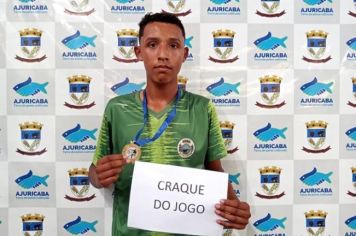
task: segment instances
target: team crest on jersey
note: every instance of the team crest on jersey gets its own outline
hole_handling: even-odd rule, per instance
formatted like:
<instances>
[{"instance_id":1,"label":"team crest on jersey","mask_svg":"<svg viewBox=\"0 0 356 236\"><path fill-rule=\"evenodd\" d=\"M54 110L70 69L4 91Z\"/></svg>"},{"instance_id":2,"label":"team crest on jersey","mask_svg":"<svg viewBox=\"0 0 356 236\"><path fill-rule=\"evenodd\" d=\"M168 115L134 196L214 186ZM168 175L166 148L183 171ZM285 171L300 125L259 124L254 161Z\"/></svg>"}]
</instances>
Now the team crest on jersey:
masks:
<instances>
[{"instance_id":1,"label":"team crest on jersey","mask_svg":"<svg viewBox=\"0 0 356 236\"><path fill-rule=\"evenodd\" d=\"M65 101L64 106L74 109L88 109L94 106L95 106L95 102L89 103L91 104L86 104L89 98L90 83L92 79L91 77L84 75L74 75L67 78L69 83L69 91L70 97L72 101L75 104L71 104L66 102Z\"/></svg>"},{"instance_id":2,"label":"team crest on jersey","mask_svg":"<svg viewBox=\"0 0 356 236\"><path fill-rule=\"evenodd\" d=\"M12 89L20 96L22 97L18 98L15 98L13 103L15 107L46 107L48 106L48 102L47 98L38 97L42 94L47 94L47 92L46 88L48 84L48 82L42 83L33 82L31 77L28 77L28 79L15 85Z\"/></svg>"},{"instance_id":3,"label":"team crest on jersey","mask_svg":"<svg viewBox=\"0 0 356 236\"><path fill-rule=\"evenodd\" d=\"M64 132L62 135L64 139L71 143L70 145L64 145L62 149L63 153L92 153L95 151L96 147L95 143L96 139L95 134L96 133L98 129L96 128L92 130L84 129L83 129L79 123L75 126L75 127Z\"/></svg>"},{"instance_id":4,"label":"team crest on jersey","mask_svg":"<svg viewBox=\"0 0 356 236\"><path fill-rule=\"evenodd\" d=\"M132 83L128 77L127 76L124 80L112 86L111 89L116 95L124 95L139 91L141 91L145 85L146 84L145 82L139 83Z\"/></svg>"},{"instance_id":5,"label":"team crest on jersey","mask_svg":"<svg viewBox=\"0 0 356 236\"><path fill-rule=\"evenodd\" d=\"M44 225L43 223L46 216L35 213L37 214L29 214L23 215L21 216L22 222L22 227L24 235L25 236L41 236L43 231Z\"/></svg>"},{"instance_id":6,"label":"team crest on jersey","mask_svg":"<svg viewBox=\"0 0 356 236\"><path fill-rule=\"evenodd\" d=\"M37 155L41 155L47 151L45 147L41 150L37 150L40 146L41 138L41 132L43 125L37 122L25 122L21 124L19 124L21 132L21 141L25 150L17 149L17 152L23 155L33 156Z\"/></svg>"},{"instance_id":7,"label":"team crest on jersey","mask_svg":"<svg viewBox=\"0 0 356 236\"><path fill-rule=\"evenodd\" d=\"M206 89L213 97L211 100L215 106L240 106L240 99L238 95L240 94L239 89L241 82L231 83L225 82L225 80L222 76L219 81L214 82L214 83L209 85Z\"/></svg>"},{"instance_id":8,"label":"team crest on jersey","mask_svg":"<svg viewBox=\"0 0 356 236\"><path fill-rule=\"evenodd\" d=\"M333 173L332 171L328 172L324 172L318 171L316 167L315 166L312 170L304 174L300 177L300 181L305 185L308 187L302 188L301 188L299 192L300 196L305 196L309 197L314 196L330 196L334 193L331 187L327 187L324 185L332 185L331 177ZM325 186L324 187L320 187L319 185L323 185Z\"/></svg>"},{"instance_id":9,"label":"team crest on jersey","mask_svg":"<svg viewBox=\"0 0 356 236\"><path fill-rule=\"evenodd\" d=\"M271 123L266 123L268 124L264 127L260 128L253 133L253 134L259 142L254 144L254 151L259 152L276 152L287 151L288 147L287 146L286 140L287 138L285 134L288 128L287 127L281 128L276 128L272 127Z\"/></svg>"},{"instance_id":10,"label":"team crest on jersey","mask_svg":"<svg viewBox=\"0 0 356 236\"><path fill-rule=\"evenodd\" d=\"M334 104L333 98L329 97L331 96L333 92L333 88L332 87L334 83L335 82L329 82L325 83L319 82L317 77L313 77L315 78L304 84L300 87L301 92L302 90L303 96L300 100L300 105L303 106L333 106Z\"/></svg>"},{"instance_id":11,"label":"team crest on jersey","mask_svg":"<svg viewBox=\"0 0 356 236\"><path fill-rule=\"evenodd\" d=\"M325 63L332 59L331 56L324 56L326 49L326 41L328 33L320 30L313 30L306 33L307 39L307 50L311 58L304 56L303 55L303 60L309 63Z\"/></svg>"},{"instance_id":12,"label":"team crest on jersey","mask_svg":"<svg viewBox=\"0 0 356 236\"><path fill-rule=\"evenodd\" d=\"M110 4L111 13L120 14L144 14L146 10L145 11L145 7L143 4L144 0L111 0L111 6ZM115 2L115 6L114 4Z\"/></svg>"},{"instance_id":13,"label":"team crest on jersey","mask_svg":"<svg viewBox=\"0 0 356 236\"><path fill-rule=\"evenodd\" d=\"M356 17L356 11L354 12L350 10L348 14L351 16ZM353 0L353 3L355 10L356 8L356 0ZM351 1L352 1L352 0L348 0Z\"/></svg>"},{"instance_id":14,"label":"team crest on jersey","mask_svg":"<svg viewBox=\"0 0 356 236\"><path fill-rule=\"evenodd\" d=\"M18 55L14 58L20 61L28 63L40 62L47 58L47 56L45 55L40 56L41 42L41 37L43 32L41 30L34 28L27 28L20 31L19 30L20 37L21 43L20 41L21 52L23 53L24 57L22 57Z\"/></svg>"},{"instance_id":15,"label":"team crest on jersey","mask_svg":"<svg viewBox=\"0 0 356 236\"><path fill-rule=\"evenodd\" d=\"M265 51L263 52L256 52L254 56L254 60L259 61L285 61L289 58L286 52L279 50L279 52L276 52L273 50L282 48L285 49L287 48L286 41L288 38L288 36L283 37L279 37L273 36L271 32L268 32L267 34L261 37L254 41L255 46L256 46L259 51Z\"/></svg>"},{"instance_id":16,"label":"team crest on jersey","mask_svg":"<svg viewBox=\"0 0 356 236\"><path fill-rule=\"evenodd\" d=\"M353 190L348 190L347 194L353 197L356 197L356 167L352 167L351 169L352 173L352 184L354 188Z\"/></svg>"},{"instance_id":17,"label":"team crest on jersey","mask_svg":"<svg viewBox=\"0 0 356 236\"><path fill-rule=\"evenodd\" d=\"M230 154L232 154L238 151L238 146L234 147L232 147L233 137L233 130L235 126L235 124L228 121L223 121L225 122L220 122L220 127L224 141L225 147L227 148L227 152Z\"/></svg>"},{"instance_id":18,"label":"team crest on jersey","mask_svg":"<svg viewBox=\"0 0 356 236\"><path fill-rule=\"evenodd\" d=\"M267 75L266 76L259 78L260 82L260 89L261 97L263 101L263 104L257 101L255 105L261 108L274 109L279 108L285 105L285 101L278 103L277 102L280 95L280 86L282 79L281 77L274 75L271 76Z\"/></svg>"},{"instance_id":19,"label":"team crest on jersey","mask_svg":"<svg viewBox=\"0 0 356 236\"><path fill-rule=\"evenodd\" d=\"M94 42L97 37L96 35L92 36L88 36L82 35L80 31L78 29L74 34L67 37L62 40L62 44L66 46L67 50L65 50L62 54L63 61L64 60L95 60L98 58L94 49L96 46L95 42Z\"/></svg>"},{"instance_id":20,"label":"team crest on jersey","mask_svg":"<svg viewBox=\"0 0 356 236\"><path fill-rule=\"evenodd\" d=\"M92 7L89 11L89 7L90 5L89 0L68 0L69 3L71 7L71 9L66 9L66 7L64 12L70 15L83 16L87 16L93 13L96 10L93 8Z\"/></svg>"},{"instance_id":21,"label":"team crest on jersey","mask_svg":"<svg viewBox=\"0 0 356 236\"><path fill-rule=\"evenodd\" d=\"M235 32L231 30L220 30L222 29L215 31L212 32L213 36L213 43L215 55L219 58L217 58L210 56L209 55L209 60L216 63L230 63L234 62L239 59L237 55L236 56L232 56L233 49L234 45L233 45L235 34Z\"/></svg>"},{"instance_id":22,"label":"team crest on jersey","mask_svg":"<svg viewBox=\"0 0 356 236\"><path fill-rule=\"evenodd\" d=\"M263 218L259 219L255 222L253 224L255 228L262 232L266 232L271 231L275 233L270 234L273 235L278 235L283 236L286 234L282 233L278 233L274 231L276 231L280 229L285 229L285 222L287 219L287 217L281 218L282 219L272 218L272 217L270 213L269 213ZM255 236L261 235L259 234L255 234Z\"/></svg>"},{"instance_id":23,"label":"team crest on jersey","mask_svg":"<svg viewBox=\"0 0 356 236\"><path fill-rule=\"evenodd\" d=\"M97 232L95 225L99 222L96 220L92 222L83 221L79 215L76 219L70 222L66 223L63 227L66 231L73 235L84 234L89 231L93 232L93 233Z\"/></svg>"},{"instance_id":24,"label":"team crest on jersey","mask_svg":"<svg viewBox=\"0 0 356 236\"><path fill-rule=\"evenodd\" d=\"M170 13L175 15L179 17L182 16L186 16L192 12L191 9L190 9L186 11L184 10L185 6L185 0L166 0L167 5L170 12L167 12L164 10L161 11L165 13Z\"/></svg>"},{"instance_id":25,"label":"team crest on jersey","mask_svg":"<svg viewBox=\"0 0 356 236\"><path fill-rule=\"evenodd\" d=\"M186 86L189 79L187 77L180 75L179 75L177 80L178 88L182 91L186 91Z\"/></svg>"},{"instance_id":26,"label":"team crest on jersey","mask_svg":"<svg viewBox=\"0 0 356 236\"><path fill-rule=\"evenodd\" d=\"M87 196L90 188L90 184L88 174L89 176L89 171L85 168L74 168L68 171L69 175L70 185L70 189L74 197L66 195L65 194L65 199L78 202L89 201L95 198L95 194L91 195L92 196Z\"/></svg>"},{"instance_id":27,"label":"team crest on jersey","mask_svg":"<svg viewBox=\"0 0 356 236\"><path fill-rule=\"evenodd\" d=\"M178 142L177 149L179 155L183 158L189 158L194 153L195 149L195 145L193 141L194 140L192 140L188 138L183 138Z\"/></svg>"},{"instance_id":28,"label":"team crest on jersey","mask_svg":"<svg viewBox=\"0 0 356 236\"><path fill-rule=\"evenodd\" d=\"M310 212L305 212L306 224L306 230L308 234L308 235L317 236L322 236L325 230L326 224L325 219L326 221L327 212L320 210L315 211L313 210L308 211Z\"/></svg>"},{"instance_id":29,"label":"team crest on jersey","mask_svg":"<svg viewBox=\"0 0 356 236\"><path fill-rule=\"evenodd\" d=\"M231 5L234 3L238 3L241 1L237 0L210 0L211 3L215 5L208 5L207 10L207 14L214 15L239 15L241 14L241 10L239 6L238 5L234 6Z\"/></svg>"},{"instance_id":30,"label":"team crest on jersey","mask_svg":"<svg viewBox=\"0 0 356 236\"><path fill-rule=\"evenodd\" d=\"M277 12L280 4L280 0L261 0L261 4L263 9L265 12L256 11L256 14L263 17L270 17L268 18L275 17L279 17L285 14L286 13L285 10L281 11L282 12Z\"/></svg>"},{"instance_id":31,"label":"team crest on jersey","mask_svg":"<svg viewBox=\"0 0 356 236\"><path fill-rule=\"evenodd\" d=\"M348 103L347 104L352 107L355 108L356 108L356 102L355 104L356 100L356 77L352 77L354 78L351 78L352 82L352 92L354 100L354 102L348 101Z\"/></svg>"},{"instance_id":32,"label":"team crest on jersey","mask_svg":"<svg viewBox=\"0 0 356 236\"><path fill-rule=\"evenodd\" d=\"M308 6L306 7L302 7L300 11L300 14L304 16L333 16L334 14L334 10L332 6L333 0L303 0L303 2Z\"/></svg>"},{"instance_id":33,"label":"team crest on jersey","mask_svg":"<svg viewBox=\"0 0 356 236\"><path fill-rule=\"evenodd\" d=\"M344 133L350 138L348 139L353 141L351 141L346 143L346 150L349 151L356 151L356 127L353 127L351 128Z\"/></svg>"},{"instance_id":34,"label":"team crest on jersey","mask_svg":"<svg viewBox=\"0 0 356 236\"><path fill-rule=\"evenodd\" d=\"M350 39L346 42L347 46L351 49L351 52L347 52L347 60L352 61L356 61L356 37Z\"/></svg>"},{"instance_id":35,"label":"team crest on jersey","mask_svg":"<svg viewBox=\"0 0 356 236\"><path fill-rule=\"evenodd\" d=\"M21 188L25 190L26 191L16 191L16 199L30 200L37 199L35 200L49 199L50 195L47 191L40 190L36 191L35 189L39 188L48 187L48 183L46 182L49 177L49 175L41 176L36 175L31 171L33 170L29 170L29 172L17 178L15 181Z\"/></svg>"},{"instance_id":36,"label":"team crest on jersey","mask_svg":"<svg viewBox=\"0 0 356 236\"><path fill-rule=\"evenodd\" d=\"M271 167L267 167L261 168L259 169L260 175L260 181L261 187L264 193L265 194L263 194L256 192L255 196L256 196L263 199L278 199L284 196L286 192L278 193L278 191L280 183L280 176L282 169L278 167L274 166Z\"/></svg>"},{"instance_id":37,"label":"team crest on jersey","mask_svg":"<svg viewBox=\"0 0 356 236\"><path fill-rule=\"evenodd\" d=\"M302 150L306 152L311 153L317 154L320 153L324 153L330 150L332 148L329 146L325 148L322 148L325 143L326 137L326 131L328 123L324 121L311 121L306 123L307 133L307 140L309 145L312 149L303 146Z\"/></svg>"},{"instance_id":38,"label":"team crest on jersey","mask_svg":"<svg viewBox=\"0 0 356 236\"><path fill-rule=\"evenodd\" d=\"M134 50L134 46L138 46L138 31L133 29L122 29L118 31L117 30L118 48L119 54L120 56L113 55L113 60L115 60L119 62L128 63L134 63L139 61L136 57Z\"/></svg>"},{"instance_id":39,"label":"team crest on jersey","mask_svg":"<svg viewBox=\"0 0 356 236\"><path fill-rule=\"evenodd\" d=\"M32 0L17 0L13 1L16 2L13 7L13 12L16 13L20 14L22 13L31 14L35 14L48 13L48 8L47 4L43 4L37 3L40 1Z\"/></svg>"}]
</instances>

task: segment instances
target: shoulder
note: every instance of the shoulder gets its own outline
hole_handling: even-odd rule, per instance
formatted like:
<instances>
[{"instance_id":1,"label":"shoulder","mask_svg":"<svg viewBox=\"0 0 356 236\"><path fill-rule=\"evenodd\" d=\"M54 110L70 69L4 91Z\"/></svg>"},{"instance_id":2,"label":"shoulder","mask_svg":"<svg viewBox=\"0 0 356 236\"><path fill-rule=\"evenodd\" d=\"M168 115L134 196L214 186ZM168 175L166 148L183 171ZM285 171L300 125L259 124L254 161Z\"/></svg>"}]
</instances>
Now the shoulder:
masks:
<instances>
[{"instance_id":1,"label":"shoulder","mask_svg":"<svg viewBox=\"0 0 356 236\"><path fill-rule=\"evenodd\" d=\"M206 107L210 103L210 99L209 99L205 97L194 93L188 92L186 90L183 97L188 101L190 105Z\"/></svg>"},{"instance_id":2,"label":"shoulder","mask_svg":"<svg viewBox=\"0 0 356 236\"><path fill-rule=\"evenodd\" d=\"M139 92L134 92L129 94L117 96L113 98L111 98L108 102L106 106L106 109L112 109L112 108L117 106L120 107L124 107L134 104L132 103L136 103L137 98L139 94Z\"/></svg>"}]
</instances>

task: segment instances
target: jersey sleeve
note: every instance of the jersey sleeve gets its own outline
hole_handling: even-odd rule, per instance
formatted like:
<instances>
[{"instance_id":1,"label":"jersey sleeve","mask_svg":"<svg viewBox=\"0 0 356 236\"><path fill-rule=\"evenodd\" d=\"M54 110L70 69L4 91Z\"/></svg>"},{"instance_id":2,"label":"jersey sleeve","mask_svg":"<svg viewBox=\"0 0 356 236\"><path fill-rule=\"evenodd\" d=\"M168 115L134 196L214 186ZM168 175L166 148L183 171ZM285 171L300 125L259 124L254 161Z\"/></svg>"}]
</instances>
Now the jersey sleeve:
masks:
<instances>
[{"instance_id":1,"label":"jersey sleeve","mask_svg":"<svg viewBox=\"0 0 356 236\"><path fill-rule=\"evenodd\" d=\"M93 157L92 163L96 166L97 161L106 155L112 154L112 145L111 120L110 105L108 104L105 110L102 121L99 136L97 141L96 150Z\"/></svg>"},{"instance_id":2,"label":"jersey sleeve","mask_svg":"<svg viewBox=\"0 0 356 236\"><path fill-rule=\"evenodd\" d=\"M209 162L220 159L226 156L227 152L222 135L218 118L216 110L213 104L209 101L208 105L209 127L208 138L208 142L207 161Z\"/></svg>"}]
</instances>

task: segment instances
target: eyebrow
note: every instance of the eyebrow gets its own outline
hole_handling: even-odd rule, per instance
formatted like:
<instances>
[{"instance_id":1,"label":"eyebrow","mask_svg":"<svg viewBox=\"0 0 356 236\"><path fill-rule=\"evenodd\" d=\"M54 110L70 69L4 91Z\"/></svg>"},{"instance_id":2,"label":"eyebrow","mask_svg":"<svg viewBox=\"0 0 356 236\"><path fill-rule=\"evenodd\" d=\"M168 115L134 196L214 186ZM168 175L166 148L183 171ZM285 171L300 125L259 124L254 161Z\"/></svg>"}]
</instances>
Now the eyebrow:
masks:
<instances>
[{"instance_id":1,"label":"eyebrow","mask_svg":"<svg viewBox=\"0 0 356 236\"><path fill-rule=\"evenodd\" d=\"M160 41L160 38L156 37L149 37L144 40L145 41L149 41L153 40L156 41ZM176 41L180 42L179 38L170 38L167 40L172 41Z\"/></svg>"}]
</instances>

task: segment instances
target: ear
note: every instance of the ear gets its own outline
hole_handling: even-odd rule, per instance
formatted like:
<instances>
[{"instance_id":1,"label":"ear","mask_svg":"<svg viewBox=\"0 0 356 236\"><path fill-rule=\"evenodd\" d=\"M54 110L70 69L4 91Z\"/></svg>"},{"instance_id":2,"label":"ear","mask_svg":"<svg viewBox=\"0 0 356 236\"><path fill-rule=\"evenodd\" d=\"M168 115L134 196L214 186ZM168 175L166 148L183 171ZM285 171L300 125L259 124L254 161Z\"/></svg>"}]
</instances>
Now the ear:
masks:
<instances>
[{"instance_id":1,"label":"ear","mask_svg":"<svg viewBox=\"0 0 356 236\"><path fill-rule=\"evenodd\" d=\"M143 61L143 59L141 55L141 50L140 46L136 46L135 45L134 50L136 57L139 61Z\"/></svg>"},{"instance_id":2,"label":"ear","mask_svg":"<svg viewBox=\"0 0 356 236\"><path fill-rule=\"evenodd\" d=\"M184 47L184 59L183 61L184 63L187 58L189 54L189 48L188 47Z\"/></svg>"}]
</instances>

